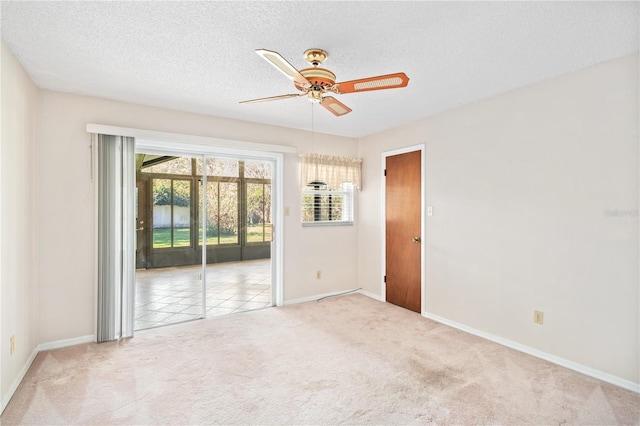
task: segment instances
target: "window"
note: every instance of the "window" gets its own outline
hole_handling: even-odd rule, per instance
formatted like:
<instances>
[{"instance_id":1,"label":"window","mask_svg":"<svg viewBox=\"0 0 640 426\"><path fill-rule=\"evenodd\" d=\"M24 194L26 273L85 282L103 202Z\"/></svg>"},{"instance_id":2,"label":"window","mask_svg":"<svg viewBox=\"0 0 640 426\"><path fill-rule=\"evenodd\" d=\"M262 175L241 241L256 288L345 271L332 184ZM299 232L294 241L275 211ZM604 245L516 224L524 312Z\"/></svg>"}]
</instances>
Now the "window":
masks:
<instances>
[{"instance_id":1,"label":"window","mask_svg":"<svg viewBox=\"0 0 640 426\"><path fill-rule=\"evenodd\" d=\"M361 186L361 159L330 156L318 154L302 154L300 158L301 164L300 174L302 186L302 226L331 225L352 225L354 218L354 189Z\"/></svg>"},{"instance_id":2,"label":"window","mask_svg":"<svg viewBox=\"0 0 640 426\"><path fill-rule=\"evenodd\" d=\"M254 161L248 160L244 162L244 177L246 178L271 179L271 164L267 162L261 161Z\"/></svg>"},{"instance_id":3,"label":"window","mask_svg":"<svg viewBox=\"0 0 640 426\"><path fill-rule=\"evenodd\" d=\"M239 177L240 166L239 160L220 158L208 158L206 163L207 165L207 176L228 177ZM202 176L202 159L196 159L196 174Z\"/></svg>"},{"instance_id":4,"label":"window","mask_svg":"<svg viewBox=\"0 0 640 426\"><path fill-rule=\"evenodd\" d=\"M247 183L246 187L247 189L246 205L247 215L247 243L271 241L271 183Z\"/></svg>"},{"instance_id":5,"label":"window","mask_svg":"<svg viewBox=\"0 0 640 426\"><path fill-rule=\"evenodd\" d=\"M229 244L238 244L238 182L207 181L207 229L206 231L207 239L206 245ZM202 245L202 219L200 219L199 244ZM200 202L199 211L202 211L202 197L200 197ZM200 182L200 194L202 194L202 182Z\"/></svg>"},{"instance_id":6,"label":"window","mask_svg":"<svg viewBox=\"0 0 640 426\"><path fill-rule=\"evenodd\" d=\"M304 226L328 224L337 225L352 225L354 212L353 205L353 185L345 182L339 190L331 190L322 182L311 182L303 191L302 196L302 222Z\"/></svg>"},{"instance_id":7,"label":"window","mask_svg":"<svg viewBox=\"0 0 640 426\"><path fill-rule=\"evenodd\" d=\"M190 226L191 224L190 209L191 199L191 182L187 180L171 179L153 179L153 248L183 247L187 247L191 246Z\"/></svg>"},{"instance_id":8,"label":"window","mask_svg":"<svg viewBox=\"0 0 640 426\"><path fill-rule=\"evenodd\" d=\"M139 179L144 180L150 184L152 196L147 202L151 201L153 237L151 247L155 249L188 248L200 251L203 241L208 246L242 246L255 252L270 244L272 240L271 189L272 163L268 161L207 157L204 164L202 158L181 157L145 154L140 153L135 156ZM207 175L206 198L203 189L203 171ZM206 204L206 218L201 214Z\"/></svg>"},{"instance_id":9,"label":"window","mask_svg":"<svg viewBox=\"0 0 640 426\"><path fill-rule=\"evenodd\" d=\"M190 175L192 174L192 163L190 158L184 157L156 156L152 155L137 154L137 159L142 162L140 171L144 173L167 174Z\"/></svg>"}]
</instances>

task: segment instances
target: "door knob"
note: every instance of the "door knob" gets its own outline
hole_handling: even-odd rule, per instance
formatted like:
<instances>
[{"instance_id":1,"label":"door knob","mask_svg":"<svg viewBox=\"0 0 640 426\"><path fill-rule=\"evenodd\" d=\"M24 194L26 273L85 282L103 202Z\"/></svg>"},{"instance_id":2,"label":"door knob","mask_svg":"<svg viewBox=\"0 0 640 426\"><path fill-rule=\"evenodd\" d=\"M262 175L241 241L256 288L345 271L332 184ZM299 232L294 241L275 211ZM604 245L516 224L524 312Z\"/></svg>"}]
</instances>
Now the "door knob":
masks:
<instances>
[{"instance_id":1,"label":"door knob","mask_svg":"<svg viewBox=\"0 0 640 426\"><path fill-rule=\"evenodd\" d=\"M421 242L421 238L419 237L413 237L412 240L413 243L417 243Z\"/></svg>"},{"instance_id":2,"label":"door knob","mask_svg":"<svg viewBox=\"0 0 640 426\"><path fill-rule=\"evenodd\" d=\"M139 227L141 228L137 228L136 231L140 231L144 230L144 227Z\"/></svg>"}]
</instances>

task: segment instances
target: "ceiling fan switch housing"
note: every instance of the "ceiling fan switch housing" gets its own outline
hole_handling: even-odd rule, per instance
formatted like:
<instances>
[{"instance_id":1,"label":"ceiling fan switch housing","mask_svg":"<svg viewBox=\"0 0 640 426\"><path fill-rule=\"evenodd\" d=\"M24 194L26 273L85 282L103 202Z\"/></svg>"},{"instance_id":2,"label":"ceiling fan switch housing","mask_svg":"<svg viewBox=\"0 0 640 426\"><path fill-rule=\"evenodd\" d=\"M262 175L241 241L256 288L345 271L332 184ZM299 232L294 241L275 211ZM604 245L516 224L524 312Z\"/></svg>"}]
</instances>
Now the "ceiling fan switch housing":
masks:
<instances>
[{"instance_id":1,"label":"ceiling fan switch housing","mask_svg":"<svg viewBox=\"0 0 640 426\"><path fill-rule=\"evenodd\" d=\"M310 90L307 94L309 100L313 103L320 103L322 100L322 92L318 90Z\"/></svg>"}]
</instances>

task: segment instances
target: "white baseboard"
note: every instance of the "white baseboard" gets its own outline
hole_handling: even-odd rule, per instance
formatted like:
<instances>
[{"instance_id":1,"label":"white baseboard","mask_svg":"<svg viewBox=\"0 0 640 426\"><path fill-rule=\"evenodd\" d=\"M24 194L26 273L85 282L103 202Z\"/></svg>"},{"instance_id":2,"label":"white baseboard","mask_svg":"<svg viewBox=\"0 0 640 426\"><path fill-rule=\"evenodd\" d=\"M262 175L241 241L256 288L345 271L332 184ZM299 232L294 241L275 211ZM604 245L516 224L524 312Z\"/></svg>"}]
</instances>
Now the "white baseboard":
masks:
<instances>
[{"instance_id":1,"label":"white baseboard","mask_svg":"<svg viewBox=\"0 0 640 426\"><path fill-rule=\"evenodd\" d=\"M515 342L466 326L436 315L424 312L422 316L443 324L513 349L575 371L637 393L640 393L640 384L591 368L557 356L549 354L531 347Z\"/></svg>"},{"instance_id":2,"label":"white baseboard","mask_svg":"<svg viewBox=\"0 0 640 426\"><path fill-rule=\"evenodd\" d=\"M313 301L316 301L323 298L342 295L352 294L361 290L359 289L353 289L351 290L346 290L310 296L302 298L285 301L284 304L285 306L290 305Z\"/></svg>"},{"instance_id":3,"label":"white baseboard","mask_svg":"<svg viewBox=\"0 0 640 426\"><path fill-rule=\"evenodd\" d=\"M43 351L73 346L84 343L95 342L97 337L94 335L88 335L75 338L67 339L41 344L36 347L31 354L20 372L11 385L6 396L3 397L0 409L0 414L2 413L11 399L38 354Z\"/></svg>"},{"instance_id":4,"label":"white baseboard","mask_svg":"<svg viewBox=\"0 0 640 426\"><path fill-rule=\"evenodd\" d=\"M37 346L33 351L29 357L21 370L18 375L12 383L6 395L2 399L2 404L0 408L0 414L3 412L9 402L19 386L23 379L36 357L39 351Z\"/></svg>"},{"instance_id":5,"label":"white baseboard","mask_svg":"<svg viewBox=\"0 0 640 426\"><path fill-rule=\"evenodd\" d=\"M96 342L96 335L87 335L74 338L45 343L38 345L38 351L43 351L57 349L76 345L86 343Z\"/></svg>"},{"instance_id":6,"label":"white baseboard","mask_svg":"<svg viewBox=\"0 0 640 426\"><path fill-rule=\"evenodd\" d=\"M370 298L377 300L377 301L386 302L381 296L370 292L365 290L360 289L358 292L359 293Z\"/></svg>"}]
</instances>

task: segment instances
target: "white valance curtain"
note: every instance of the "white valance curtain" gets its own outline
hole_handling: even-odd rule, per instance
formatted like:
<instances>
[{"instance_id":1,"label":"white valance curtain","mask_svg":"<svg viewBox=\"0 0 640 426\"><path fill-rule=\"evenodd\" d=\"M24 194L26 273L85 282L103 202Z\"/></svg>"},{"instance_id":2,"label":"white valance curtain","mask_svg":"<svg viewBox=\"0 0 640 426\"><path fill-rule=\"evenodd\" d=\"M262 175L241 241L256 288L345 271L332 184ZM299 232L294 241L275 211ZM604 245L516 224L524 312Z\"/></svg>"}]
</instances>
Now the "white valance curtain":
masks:
<instances>
[{"instance_id":1,"label":"white valance curtain","mask_svg":"<svg viewBox=\"0 0 640 426\"><path fill-rule=\"evenodd\" d=\"M301 179L300 183L303 188L312 182L324 182L331 190L340 190L343 183L352 183L355 188L361 189L361 170L362 160L357 158L342 157L311 153L300 154L301 174Z\"/></svg>"},{"instance_id":2,"label":"white valance curtain","mask_svg":"<svg viewBox=\"0 0 640 426\"><path fill-rule=\"evenodd\" d=\"M98 233L97 273L98 277L97 342L103 342L133 336L135 260L135 164L134 138L97 134L92 134L92 144L97 155Z\"/></svg>"}]
</instances>

